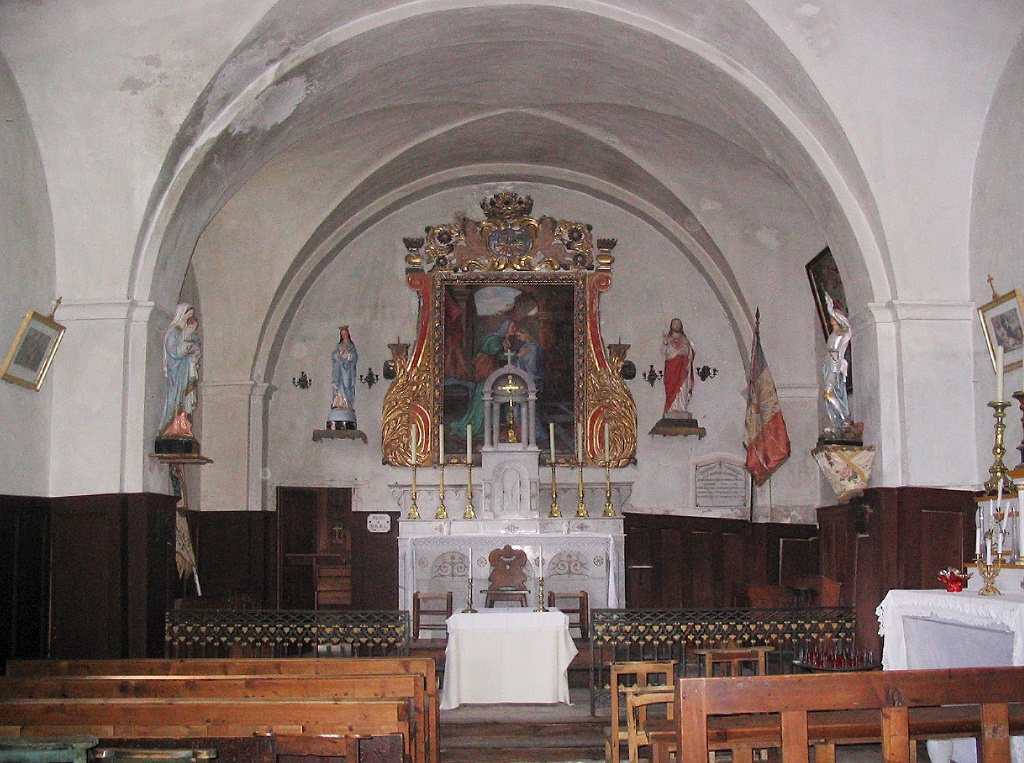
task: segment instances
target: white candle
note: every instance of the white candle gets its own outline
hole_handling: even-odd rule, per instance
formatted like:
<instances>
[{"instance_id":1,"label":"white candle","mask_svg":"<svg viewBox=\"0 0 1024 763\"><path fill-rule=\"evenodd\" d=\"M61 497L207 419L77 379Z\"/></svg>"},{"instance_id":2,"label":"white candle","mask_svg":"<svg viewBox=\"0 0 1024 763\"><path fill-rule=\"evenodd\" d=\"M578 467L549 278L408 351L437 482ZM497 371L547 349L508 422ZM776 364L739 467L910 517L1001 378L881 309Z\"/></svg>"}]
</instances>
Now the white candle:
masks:
<instances>
[{"instance_id":1,"label":"white candle","mask_svg":"<svg viewBox=\"0 0 1024 763\"><path fill-rule=\"evenodd\" d=\"M466 431L466 454L467 464L472 463L472 428L471 424L467 424Z\"/></svg>"},{"instance_id":2,"label":"white candle","mask_svg":"<svg viewBox=\"0 0 1024 763\"><path fill-rule=\"evenodd\" d=\"M577 459L580 464L584 463L583 462L583 432L582 425L578 425L577 432Z\"/></svg>"},{"instance_id":3,"label":"white candle","mask_svg":"<svg viewBox=\"0 0 1024 763\"><path fill-rule=\"evenodd\" d=\"M417 457L417 427L414 422L410 427L410 441L411 463L416 464L418 460Z\"/></svg>"},{"instance_id":4,"label":"white candle","mask_svg":"<svg viewBox=\"0 0 1024 763\"><path fill-rule=\"evenodd\" d=\"M542 546L539 551L539 577L543 578L544 574L543 551Z\"/></svg>"},{"instance_id":5,"label":"white candle","mask_svg":"<svg viewBox=\"0 0 1024 763\"><path fill-rule=\"evenodd\" d=\"M444 434L444 427L442 422L438 427L439 457L439 462L443 464L444 462L445 449Z\"/></svg>"},{"instance_id":6,"label":"white candle","mask_svg":"<svg viewBox=\"0 0 1024 763\"><path fill-rule=\"evenodd\" d=\"M549 422L549 434L550 456L550 460L553 465L555 462L555 426L553 422Z\"/></svg>"},{"instance_id":7,"label":"white candle","mask_svg":"<svg viewBox=\"0 0 1024 763\"><path fill-rule=\"evenodd\" d=\"M473 550L471 546L469 549L469 562L468 576L471 580L473 576Z\"/></svg>"},{"instance_id":8,"label":"white candle","mask_svg":"<svg viewBox=\"0 0 1024 763\"><path fill-rule=\"evenodd\" d=\"M996 373L996 393L995 402L1003 402L1004 386L1004 349L1001 344L997 344L995 349Z\"/></svg>"},{"instance_id":9,"label":"white candle","mask_svg":"<svg viewBox=\"0 0 1024 763\"><path fill-rule=\"evenodd\" d=\"M976 519L976 543L975 544L976 556L981 556L983 550L982 543L982 530L980 524L977 524L978 521L980 521L980 512Z\"/></svg>"},{"instance_id":10,"label":"white candle","mask_svg":"<svg viewBox=\"0 0 1024 763\"><path fill-rule=\"evenodd\" d=\"M610 462L610 447L609 428L609 424L606 422L604 425L604 457L606 464Z\"/></svg>"},{"instance_id":11,"label":"white candle","mask_svg":"<svg viewBox=\"0 0 1024 763\"><path fill-rule=\"evenodd\" d=\"M1001 531L999 531L998 538L998 555L1001 556L1003 552L1003 543L1004 533Z\"/></svg>"},{"instance_id":12,"label":"white candle","mask_svg":"<svg viewBox=\"0 0 1024 763\"><path fill-rule=\"evenodd\" d=\"M986 551L986 564L992 565L992 548L991 537L986 537L986 543L985 541Z\"/></svg>"}]
</instances>

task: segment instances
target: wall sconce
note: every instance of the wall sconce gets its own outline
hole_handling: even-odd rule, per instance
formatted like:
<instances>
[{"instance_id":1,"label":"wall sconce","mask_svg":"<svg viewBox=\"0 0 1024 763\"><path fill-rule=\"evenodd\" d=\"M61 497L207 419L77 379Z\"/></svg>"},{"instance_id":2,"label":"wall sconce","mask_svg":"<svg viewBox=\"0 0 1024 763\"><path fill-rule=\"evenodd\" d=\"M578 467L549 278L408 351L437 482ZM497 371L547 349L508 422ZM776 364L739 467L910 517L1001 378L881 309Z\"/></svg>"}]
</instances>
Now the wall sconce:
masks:
<instances>
[{"instance_id":1,"label":"wall sconce","mask_svg":"<svg viewBox=\"0 0 1024 763\"><path fill-rule=\"evenodd\" d=\"M644 379L653 387L655 383L663 378L664 372L661 370L656 370L652 363L649 370L642 375L643 380Z\"/></svg>"},{"instance_id":2,"label":"wall sconce","mask_svg":"<svg viewBox=\"0 0 1024 763\"><path fill-rule=\"evenodd\" d=\"M305 371L303 370L298 378L293 377L292 381L293 385L303 390L309 389L313 381L307 375Z\"/></svg>"},{"instance_id":3,"label":"wall sconce","mask_svg":"<svg viewBox=\"0 0 1024 763\"><path fill-rule=\"evenodd\" d=\"M369 389L379 380L379 376L373 372L372 368L368 368L366 374L360 376L360 382L365 383Z\"/></svg>"},{"instance_id":4,"label":"wall sconce","mask_svg":"<svg viewBox=\"0 0 1024 763\"><path fill-rule=\"evenodd\" d=\"M706 365L699 368L695 369L695 373L702 381L706 381L709 378L713 378L718 374L718 369L710 367Z\"/></svg>"}]
</instances>

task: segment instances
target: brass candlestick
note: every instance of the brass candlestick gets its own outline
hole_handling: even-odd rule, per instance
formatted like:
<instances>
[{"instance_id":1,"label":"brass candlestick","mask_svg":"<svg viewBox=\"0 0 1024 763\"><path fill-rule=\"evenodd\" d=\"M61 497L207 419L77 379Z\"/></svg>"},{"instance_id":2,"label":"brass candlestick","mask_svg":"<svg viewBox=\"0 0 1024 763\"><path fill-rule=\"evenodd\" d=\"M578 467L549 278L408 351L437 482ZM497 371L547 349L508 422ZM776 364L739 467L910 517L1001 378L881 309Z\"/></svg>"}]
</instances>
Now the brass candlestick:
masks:
<instances>
[{"instance_id":1,"label":"brass candlestick","mask_svg":"<svg viewBox=\"0 0 1024 763\"><path fill-rule=\"evenodd\" d=\"M538 578L538 604L536 608L536 612L547 612L548 610L544 604L544 577L542 573Z\"/></svg>"},{"instance_id":2,"label":"brass candlestick","mask_svg":"<svg viewBox=\"0 0 1024 763\"><path fill-rule=\"evenodd\" d=\"M603 514L604 517L615 517L615 511L611 499L610 472L610 461L606 461L605 469L606 473L605 498L605 502Z\"/></svg>"},{"instance_id":3,"label":"brass candlestick","mask_svg":"<svg viewBox=\"0 0 1024 763\"><path fill-rule=\"evenodd\" d=\"M410 510L409 508L407 519L417 520L422 519L418 509L417 500L416 472L417 466L415 459L412 464L412 476Z\"/></svg>"},{"instance_id":4,"label":"brass candlestick","mask_svg":"<svg viewBox=\"0 0 1024 763\"><path fill-rule=\"evenodd\" d=\"M1004 420L1006 409L1011 405L1005 401L989 401L988 406L994 409L995 427L995 442L992 452L994 456L994 464L989 468L990 478L983 486L987 493L997 493L1001 484L1004 490L1011 493L1016 491L1016 487L1009 477L1008 470L1003 461L1005 453L1004 439L1005 425Z\"/></svg>"},{"instance_id":5,"label":"brass candlestick","mask_svg":"<svg viewBox=\"0 0 1024 763\"><path fill-rule=\"evenodd\" d=\"M468 575L468 582L467 603L466 608L462 611L465 613L475 613L478 611L473 608L473 579L472 568L470 568Z\"/></svg>"},{"instance_id":6,"label":"brass candlestick","mask_svg":"<svg viewBox=\"0 0 1024 763\"><path fill-rule=\"evenodd\" d=\"M996 588L995 583L1001 570L1002 562L1002 554L996 554L991 563L983 561L981 554L979 554L976 561L979 573L984 582L983 588L979 591L979 595L985 596L996 595L1002 595L1000 591ZM990 543L991 541L992 530L987 533Z\"/></svg>"},{"instance_id":7,"label":"brass candlestick","mask_svg":"<svg viewBox=\"0 0 1024 763\"><path fill-rule=\"evenodd\" d=\"M467 502L464 514L462 519L476 519L475 509L473 503L473 491L472 468L472 459L467 459Z\"/></svg>"},{"instance_id":8,"label":"brass candlestick","mask_svg":"<svg viewBox=\"0 0 1024 763\"><path fill-rule=\"evenodd\" d=\"M435 519L441 520L448 519L448 517L444 501L445 490L444 475L444 463L442 458L440 465L439 476L439 504L435 514Z\"/></svg>"},{"instance_id":9,"label":"brass candlestick","mask_svg":"<svg viewBox=\"0 0 1024 763\"><path fill-rule=\"evenodd\" d=\"M589 517L585 503L583 473L583 460L581 456L579 463L578 494L578 499L577 510L575 516L577 517L584 518Z\"/></svg>"},{"instance_id":10,"label":"brass candlestick","mask_svg":"<svg viewBox=\"0 0 1024 763\"><path fill-rule=\"evenodd\" d=\"M562 516L557 500L556 466L553 460L551 466L551 500L549 518L561 518Z\"/></svg>"}]
</instances>

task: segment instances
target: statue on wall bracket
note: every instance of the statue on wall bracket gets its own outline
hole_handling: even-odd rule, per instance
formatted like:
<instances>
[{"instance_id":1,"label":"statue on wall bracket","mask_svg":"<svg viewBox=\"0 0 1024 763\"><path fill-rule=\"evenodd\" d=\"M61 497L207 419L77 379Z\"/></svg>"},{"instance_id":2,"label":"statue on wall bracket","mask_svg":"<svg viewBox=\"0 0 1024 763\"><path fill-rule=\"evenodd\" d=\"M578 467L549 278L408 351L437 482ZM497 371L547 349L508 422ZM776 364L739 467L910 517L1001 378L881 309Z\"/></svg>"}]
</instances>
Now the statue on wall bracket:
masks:
<instances>
[{"instance_id":1,"label":"statue on wall bracket","mask_svg":"<svg viewBox=\"0 0 1024 763\"><path fill-rule=\"evenodd\" d=\"M706 431L689 410L689 404L694 390L695 372L695 351L685 332L681 319L677 317L670 320L668 329L662 334L662 354L665 359L662 377L665 390L665 400L662 418L650 429L650 434L671 435L697 435L700 440L706 435Z\"/></svg>"},{"instance_id":2,"label":"statue on wall bracket","mask_svg":"<svg viewBox=\"0 0 1024 763\"><path fill-rule=\"evenodd\" d=\"M480 202L485 218L427 227L424 238L404 238L407 284L418 293L420 307L414 344L391 347L395 378L385 397L382 428L383 462L394 466L410 466L409 430L414 422L426 447L418 455L419 465L466 462L468 454L477 460L484 433L482 404L485 380L500 367L515 367L537 388L536 416L529 424L533 432L516 431L527 421L511 405L503 424L522 442L534 442L547 462L554 451L556 464L575 465L578 432L584 435L584 462L604 465L604 428L608 424L610 466L620 467L634 463L636 446L636 407L621 375L625 351L606 351L600 330L599 298L610 287L615 239L593 239L591 225L532 216L533 200L505 190ZM447 453L437 453L442 441Z\"/></svg>"}]
</instances>

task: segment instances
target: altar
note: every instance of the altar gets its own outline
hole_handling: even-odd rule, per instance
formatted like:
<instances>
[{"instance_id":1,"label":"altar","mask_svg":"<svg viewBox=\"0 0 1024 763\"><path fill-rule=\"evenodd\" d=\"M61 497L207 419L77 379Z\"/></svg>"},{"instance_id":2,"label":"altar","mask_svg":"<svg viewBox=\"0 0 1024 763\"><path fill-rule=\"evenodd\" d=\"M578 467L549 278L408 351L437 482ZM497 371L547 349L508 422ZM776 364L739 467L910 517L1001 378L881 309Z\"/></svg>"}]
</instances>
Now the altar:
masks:
<instances>
[{"instance_id":1,"label":"altar","mask_svg":"<svg viewBox=\"0 0 1024 763\"><path fill-rule=\"evenodd\" d=\"M879 632L884 638L882 661L885 670L1024 665L1024 596L1016 593L997 596L981 596L972 590L955 593L938 590L891 590L876 610L879 620ZM929 755L933 763L954 760L958 763L970 763L976 759L974 740L928 741ZM1024 737L1012 737L1013 761L1024 763Z\"/></svg>"}]
</instances>

